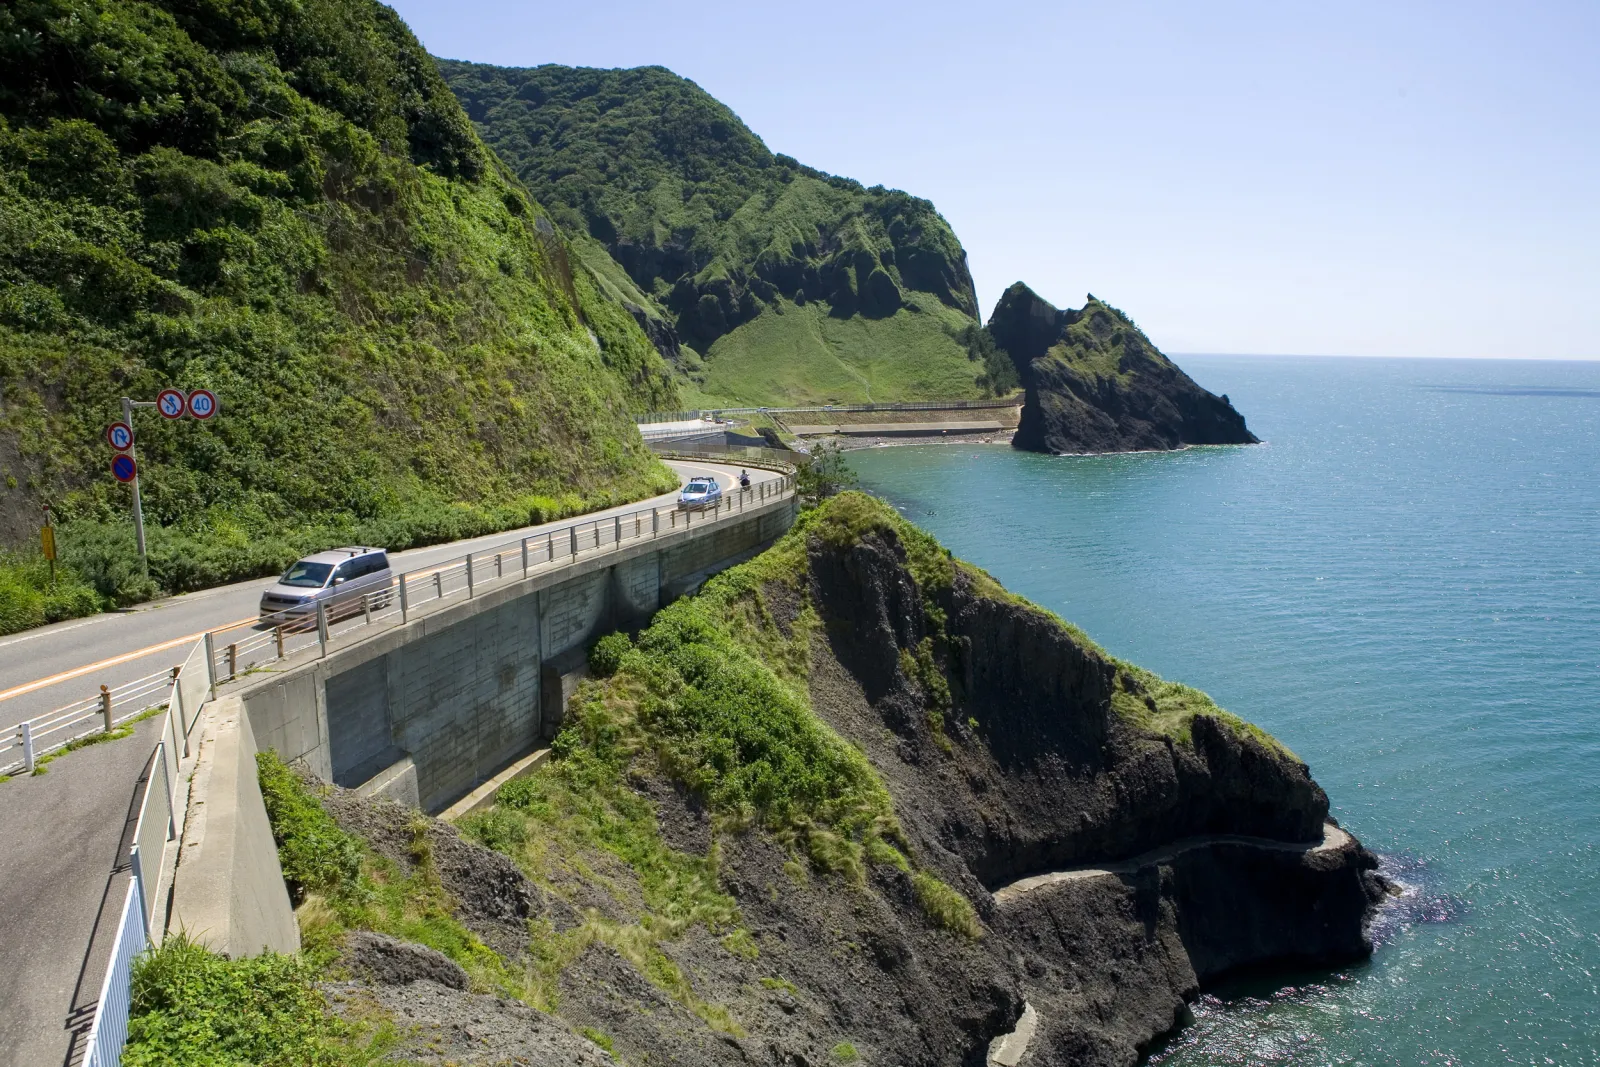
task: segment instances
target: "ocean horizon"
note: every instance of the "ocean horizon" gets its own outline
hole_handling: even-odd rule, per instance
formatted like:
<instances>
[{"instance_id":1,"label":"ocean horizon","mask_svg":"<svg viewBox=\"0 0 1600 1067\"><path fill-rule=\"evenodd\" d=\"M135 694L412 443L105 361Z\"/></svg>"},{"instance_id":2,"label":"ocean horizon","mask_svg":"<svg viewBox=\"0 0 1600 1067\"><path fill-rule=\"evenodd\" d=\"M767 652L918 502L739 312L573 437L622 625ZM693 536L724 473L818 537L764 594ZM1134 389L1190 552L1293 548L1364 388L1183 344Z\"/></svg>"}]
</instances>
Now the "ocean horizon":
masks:
<instances>
[{"instance_id":1,"label":"ocean horizon","mask_svg":"<svg viewBox=\"0 0 1600 1067\"><path fill-rule=\"evenodd\" d=\"M1339 821L1378 853L1405 893L1377 916L1372 960L1333 972L1281 975L1225 984L1197 1000L1192 1023L1152 1052L1149 1062L1171 1067L1231 1064L1600 1064L1600 668L1600 362L1575 360L1189 355L1179 361L1204 387L1229 396L1265 444L1102 456L1048 457L995 446L957 444L870 449L849 454L865 485L1009 587L1081 626L1112 653L1209 692L1222 706L1266 728L1308 762Z\"/></svg>"}]
</instances>

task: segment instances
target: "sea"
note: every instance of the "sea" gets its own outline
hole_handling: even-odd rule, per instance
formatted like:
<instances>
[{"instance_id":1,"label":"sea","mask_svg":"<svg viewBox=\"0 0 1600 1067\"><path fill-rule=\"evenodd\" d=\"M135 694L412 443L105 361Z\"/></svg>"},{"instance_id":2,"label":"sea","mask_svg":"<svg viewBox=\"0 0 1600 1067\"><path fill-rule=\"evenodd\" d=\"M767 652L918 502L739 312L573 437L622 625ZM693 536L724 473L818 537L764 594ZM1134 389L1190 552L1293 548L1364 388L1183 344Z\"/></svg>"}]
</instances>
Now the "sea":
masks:
<instances>
[{"instance_id":1,"label":"sea","mask_svg":"<svg viewBox=\"0 0 1600 1067\"><path fill-rule=\"evenodd\" d=\"M1112 653L1207 691L1223 706L1265 727L1308 762L1340 822L1377 853L1406 893L1375 920L1373 958L1343 969L1223 986L1199 998L1190 1024L1150 1054L1149 1063L1172 1067L1248 1064L1343 1065L1600 1065L1600 362L1187 356L1179 361L1206 388L1229 395L1264 445L1094 457L1046 457L992 445L893 446L848 454L863 484L1010 588L1078 624Z\"/></svg>"}]
</instances>

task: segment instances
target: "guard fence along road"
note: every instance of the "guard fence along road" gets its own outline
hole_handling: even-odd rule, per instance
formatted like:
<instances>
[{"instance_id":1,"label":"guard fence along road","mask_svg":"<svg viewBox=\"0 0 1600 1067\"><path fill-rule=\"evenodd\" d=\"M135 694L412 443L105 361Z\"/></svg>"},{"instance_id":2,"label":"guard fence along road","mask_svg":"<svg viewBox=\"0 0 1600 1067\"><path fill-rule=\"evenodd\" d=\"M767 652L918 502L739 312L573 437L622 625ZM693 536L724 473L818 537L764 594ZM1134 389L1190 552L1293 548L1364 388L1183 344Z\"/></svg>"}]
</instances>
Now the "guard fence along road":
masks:
<instances>
[{"instance_id":1,"label":"guard fence along road","mask_svg":"<svg viewBox=\"0 0 1600 1067\"><path fill-rule=\"evenodd\" d=\"M41 757L77 741L112 731L166 704L171 693L190 705L177 711L186 728L216 684L265 667L314 646L325 654L329 640L358 628L398 626L417 615L503 582L526 577L537 570L617 548L623 544L726 519L745 510L794 495L794 466L773 461L739 457L728 462L778 472L782 477L728 492L713 508L697 510L657 507L575 523L398 575L395 585L331 607L322 602L301 612L287 611L204 633L183 665L100 691L17 725L0 763L0 774L33 773ZM702 460L717 457L699 453L690 458Z\"/></svg>"}]
</instances>

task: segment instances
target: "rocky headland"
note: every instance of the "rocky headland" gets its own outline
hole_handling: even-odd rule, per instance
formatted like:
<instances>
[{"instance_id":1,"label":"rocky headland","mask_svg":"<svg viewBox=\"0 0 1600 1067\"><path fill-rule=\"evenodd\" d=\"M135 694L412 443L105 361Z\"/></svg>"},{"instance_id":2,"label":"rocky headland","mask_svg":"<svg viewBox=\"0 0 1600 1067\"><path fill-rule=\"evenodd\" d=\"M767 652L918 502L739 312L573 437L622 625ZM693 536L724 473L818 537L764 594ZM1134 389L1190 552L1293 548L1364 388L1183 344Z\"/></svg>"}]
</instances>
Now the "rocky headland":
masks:
<instances>
[{"instance_id":1,"label":"rocky headland","mask_svg":"<svg viewBox=\"0 0 1600 1067\"><path fill-rule=\"evenodd\" d=\"M1081 309L1057 309L1018 281L1002 295L987 324L995 343L1011 357L1025 390L1025 404L1013 445L1024 450L1060 454L1171 450L1193 445L1259 443L1227 397L1209 393L1160 352L1125 314L1090 295Z\"/></svg>"},{"instance_id":2,"label":"rocky headland","mask_svg":"<svg viewBox=\"0 0 1600 1067\"><path fill-rule=\"evenodd\" d=\"M1341 965L1371 952L1364 924L1386 890L1373 856L1329 819L1327 798L1292 752L1197 692L1112 658L1072 626L1012 595L873 499L848 492L810 513L774 548L662 612L637 639L607 638L591 657L598 676L575 696L553 762L502 789L493 808L453 826L384 802L326 790L318 803L367 857L363 877L416 888L441 916L432 926L391 921L376 911L334 884L319 890L336 904L301 906L307 944L340 954L324 990L345 1012L382 1014L408 1035L402 1054L426 1063L591 1062L594 1043L631 1062L669 1064L1129 1065L1185 1017L1185 1003L1209 983L1244 970ZM287 854L298 855L294 827L276 820Z\"/></svg>"}]
</instances>

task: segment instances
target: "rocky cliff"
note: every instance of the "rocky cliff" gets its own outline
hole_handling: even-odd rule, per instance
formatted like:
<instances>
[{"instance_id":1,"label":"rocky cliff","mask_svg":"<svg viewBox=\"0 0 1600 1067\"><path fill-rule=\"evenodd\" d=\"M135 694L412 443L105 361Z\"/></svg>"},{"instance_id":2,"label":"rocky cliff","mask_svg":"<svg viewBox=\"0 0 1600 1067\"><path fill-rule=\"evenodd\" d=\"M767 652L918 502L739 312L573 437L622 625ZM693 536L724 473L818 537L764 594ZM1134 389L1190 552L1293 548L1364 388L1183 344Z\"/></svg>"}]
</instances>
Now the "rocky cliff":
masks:
<instances>
[{"instance_id":1,"label":"rocky cliff","mask_svg":"<svg viewBox=\"0 0 1600 1067\"><path fill-rule=\"evenodd\" d=\"M1202 388L1154 346L1126 315L1089 295L1083 309L1057 309L1018 281L1000 297L987 326L996 343L1011 356L1026 391L1024 410L1013 443L1016 448L1049 453L1089 453L1175 449L1198 444L1245 444L1258 442L1226 396L1219 397Z\"/></svg>"},{"instance_id":2,"label":"rocky cliff","mask_svg":"<svg viewBox=\"0 0 1600 1067\"><path fill-rule=\"evenodd\" d=\"M1127 1065L1184 1018L1184 1004L1206 984L1241 970L1338 965L1370 952L1363 926L1384 890L1373 856L1328 819L1328 799L1292 753L1197 692L1111 658L1080 633L957 560L878 501L848 492L809 514L774 548L662 612L638 638L607 637L590 658L598 677L579 690L550 765L499 790L494 808L452 826L340 791L269 801L311 953L334 959L325 988L348 1015L392 1020L407 1040L399 1053L459 1063L582 1062L587 1041L635 1063L710 1064Z\"/></svg>"}]
</instances>

